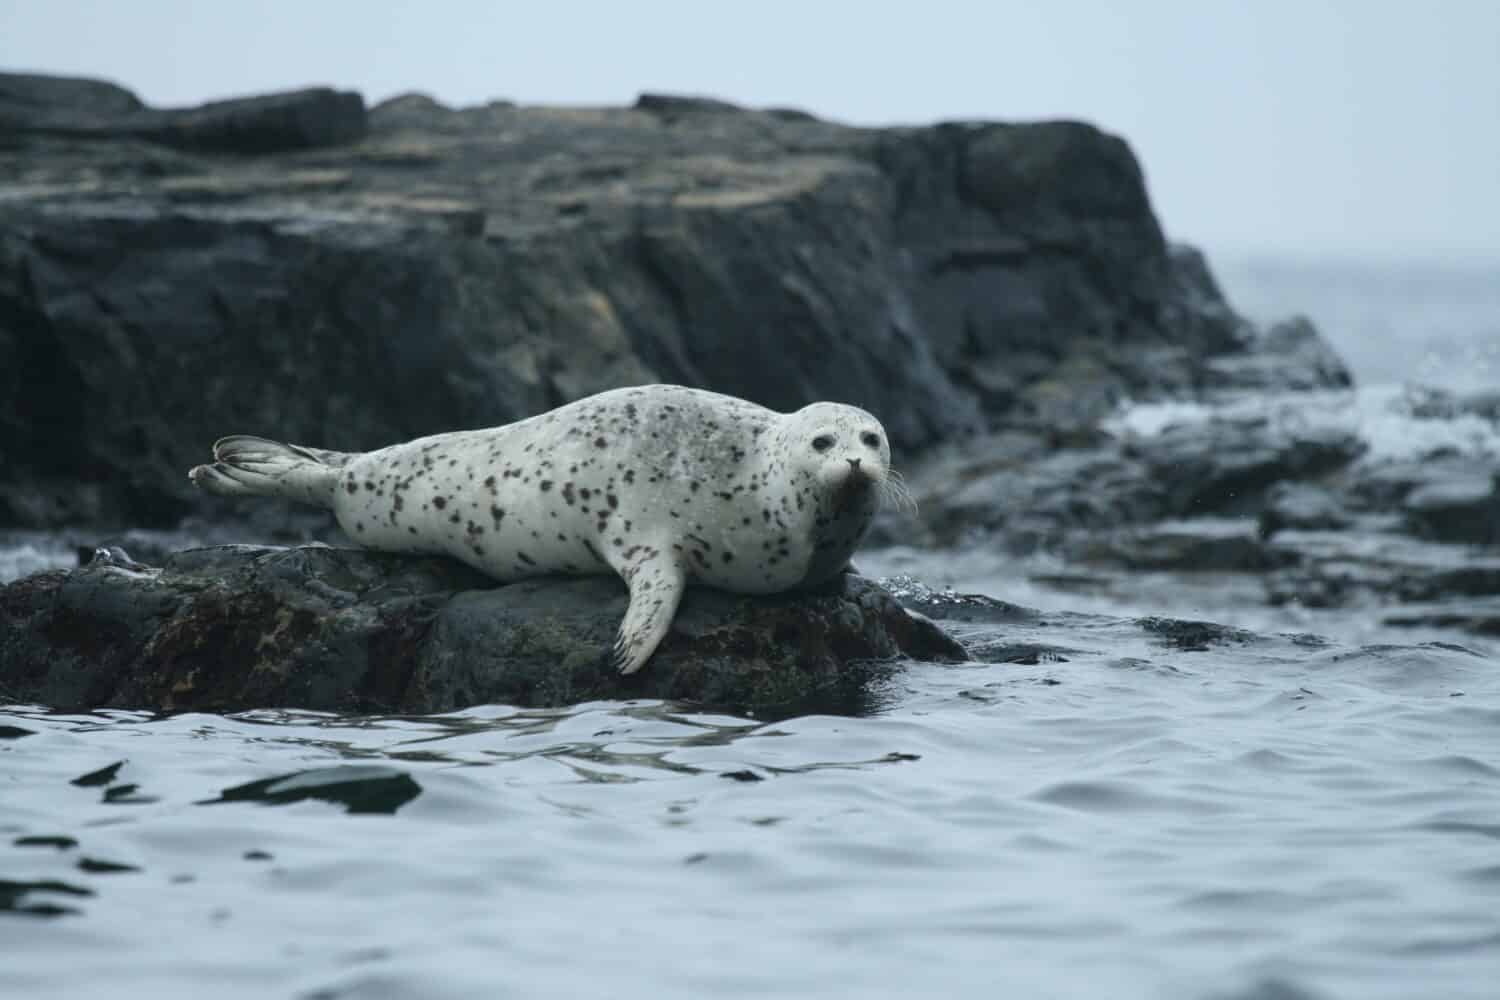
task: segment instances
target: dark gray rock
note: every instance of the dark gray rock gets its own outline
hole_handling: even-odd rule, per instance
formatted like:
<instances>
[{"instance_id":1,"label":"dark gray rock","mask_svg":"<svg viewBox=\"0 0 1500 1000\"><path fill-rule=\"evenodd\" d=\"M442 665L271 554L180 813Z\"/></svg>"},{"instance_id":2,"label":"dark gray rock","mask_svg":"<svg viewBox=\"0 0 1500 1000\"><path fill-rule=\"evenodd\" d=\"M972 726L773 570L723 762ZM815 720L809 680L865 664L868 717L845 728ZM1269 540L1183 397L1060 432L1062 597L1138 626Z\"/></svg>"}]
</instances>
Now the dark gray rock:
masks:
<instances>
[{"instance_id":1,"label":"dark gray rock","mask_svg":"<svg viewBox=\"0 0 1500 1000\"><path fill-rule=\"evenodd\" d=\"M1386 624L1401 627L1456 628L1482 635L1500 637L1500 597L1485 600L1446 602L1441 604L1407 606L1387 613L1384 618Z\"/></svg>"},{"instance_id":2,"label":"dark gray rock","mask_svg":"<svg viewBox=\"0 0 1500 1000\"><path fill-rule=\"evenodd\" d=\"M1354 384L1348 368L1307 318L1298 316L1273 325L1249 339L1243 351L1213 358L1208 367L1208 383L1216 388L1264 391L1307 390L1325 388L1345 388Z\"/></svg>"},{"instance_id":3,"label":"dark gray rock","mask_svg":"<svg viewBox=\"0 0 1500 1000\"><path fill-rule=\"evenodd\" d=\"M1448 478L1427 482L1415 488L1404 497L1402 507L1415 534L1442 541L1495 545L1500 544L1500 476L1481 466Z\"/></svg>"},{"instance_id":4,"label":"dark gray rock","mask_svg":"<svg viewBox=\"0 0 1500 1000\"><path fill-rule=\"evenodd\" d=\"M1254 516L1264 506L1268 492L1279 483L1322 477L1345 468L1365 450L1354 433L1315 427L1293 427L1262 419L1215 420L1174 425L1151 437L1118 439L1101 433L1070 438L1039 432L1009 432L976 437L953 446L908 473L920 512L914 518L885 515L877 525L875 540L914 540L946 544L985 536L1018 553L1043 548L1093 552L1090 558L1161 568L1199 561L1198 568L1263 568L1285 562L1254 539L1192 538L1204 532L1182 524L1166 526L1154 541L1119 532L1164 519L1223 515Z\"/></svg>"},{"instance_id":5,"label":"dark gray rock","mask_svg":"<svg viewBox=\"0 0 1500 1000\"><path fill-rule=\"evenodd\" d=\"M951 661L967 658L961 646L924 617L910 615L880 586L849 574L817 592L752 599L696 588L690 591L664 644L639 674L623 678L607 668L605 655L625 610L626 593L616 580L547 578L500 587L455 562L324 547L281 548L226 546L174 553L161 569L142 569L128 559L109 556L76 571L39 574L0 588L0 698L70 709L109 707L220 711L279 706L334 711L439 713L479 703L549 706L600 698L645 697L687 700L740 713L859 712L875 705L880 685L902 657Z\"/></svg>"},{"instance_id":6,"label":"dark gray rock","mask_svg":"<svg viewBox=\"0 0 1500 1000\"><path fill-rule=\"evenodd\" d=\"M1408 387L1405 396L1406 411L1415 418L1449 421L1465 417L1474 417L1493 423L1500 424L1500 390L1483 390L1465 393L1457 393L1438 388L1417 385Z\"/></svg>"},{"instance_id":7,"label":"dark gray rock","mask_svg":"<svg viewBox=\"0 0 1500 1000\"><path fill-rule=\"evenodd\" d=\"M1351 527L1354 519L1329 489L1308 483L1282 480L1267 491L1258 519L1258 528L1261 538L1270 539L1278 532L1286 529L1302 531L1336 531Z\"/></svg>"},{"instance_id":8,"label":"dark gray rock","mask_svg":"<svg viewBox=\"0 0 1500 1000\"><path fill-rule=\"evenodd\" d=\"M638 110L649 111L669 116L681 114L706 113L733 113L745 110L738 105L718 99L702 96L645 92L638 95L634 107Z\"/></svg>"},{"instance_id":9,"label":"dark gray rock","mask_svg":"<svg viewBox=\"0 0 1500 1000\"><path fill-rule=\"evenodd\" d=\"M435 431L506 423L611 386L657 380L704 386L789 411L817 398L850 402L875 411L907 454L1007 419L1070 434L1088 426L1122 398L1194 393L1210 382L1210 362L1243 354L1254 339L1218 293L1200 257L1167 244L1151 211L1138 165L1123 141L1082 123L958 124L883 130L844 127L805 115L646 95L639 109L449 108L416 94L390 100L366 117L349 96L314 90L164 113L135 107L129 93L98 83L6 77L10 107L28 121L0 151L0 172L14 187L0 207L0 397L0 528L173 526L186 516L223 517L227 507L192 492L183 475L217 436L235 431L354 451Z\"/></svg>"},{"instance_id":10,"label":"dark gray rock","mask_svg":"<svg viewBox=\"0 0 1500 1000\"><path fill-rule=\"evenodd\" d=\"M259 154L324 147L356 141L367 132L364 102L358 94L326 88L312 88L262 96L218 101L187 109L150 109L125 89L99 81L0 73L0 127L11 133L102 140L138 139L186 150L239 154Z\"/></svg>"},{"instance_id":11,"label":"dark gray rock","mask_svg":"<svg viewBox=\"0 0 1500 1000\"><path fill-rule=\"evenodd\" d=\"M1316 478L1345 467L1365 452L1366 444L1353 432L1329 428L1288 426L1262 418L1220 419L1170 426L1155 436L1128 444L1126 453L1141 460L1165 492L1166 513L1174 517L1215 513L1256 513L1267 490L1280 481Z\"/></svg>"},{"instance_id":12,"label":"dark gray rock","mask_svg":"<svg viewBox=\"0 0 1500 1000\"><path fill-rule=\"evenodd\" d=\"M1277 545L1298 553L1296 563L1266 575L1264 581L1268 604L1298 604L1308 607L1351 607L1401 604L1415 606L1451 601L1463 604L1473 599L1500 595L1500 558L1474 551L1473 547L1424 541L1391 531L1392 522L1382 531L1373 520L1357 521L1355 530L1333 533L1303 533L1288 531L1278 538Z\"/></svg>"},{"instance_id":13,"label":"dark gray rock","mask_svg":"<svg viewBox=\"0 0 1500 1000\"><path fill-rule=\"evenodd\" d=\"M71 114L100 116L121 115L144 110L145 106L137 96L124 88L105 81L34 74L0 73L0 126L8 130L20 130L29 122L51 115Z\"/></svg>"},{"instance_id":14,"label":"dark gray rock","mask_svg":"<svg viewBox=\"0 0 1500 1000\"><path fill-rule=\"evenodd\" d=\"M1266 544L1247 519L1196 519L1181 521L1168 521L1146 526L1090 535L1075 540L1065 549L1069 558L1082 564L1116 566L1129 570L1184 572L1256 572L1278 568L1299 561L1295 552Z\"/></svg>"}]
</instances>

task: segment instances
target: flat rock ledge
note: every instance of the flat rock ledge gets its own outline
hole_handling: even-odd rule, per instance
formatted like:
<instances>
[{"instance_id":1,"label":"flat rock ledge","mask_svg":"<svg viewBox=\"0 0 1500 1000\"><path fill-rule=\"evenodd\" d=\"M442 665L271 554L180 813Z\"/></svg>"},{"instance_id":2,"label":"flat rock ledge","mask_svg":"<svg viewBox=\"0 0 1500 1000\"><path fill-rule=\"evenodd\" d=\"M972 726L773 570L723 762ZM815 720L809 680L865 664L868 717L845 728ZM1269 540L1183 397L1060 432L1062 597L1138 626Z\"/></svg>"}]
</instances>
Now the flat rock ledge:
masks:
<instances>
[{"instance_id":1,"label":"flat rock ledge","mask_svg":"<svg viewBox=\"0 0 1500 1000\"><path fill-rule=\"evenodd\" d=\"M42 704L66 711L108 708L221 712L280 707L354 713L436 713L488 702L543 708L597 699L662 698L761 717L818 712L859 713L877 706L882 685L906 658L933 661L967 660L964 648L924 616L910 614L878 584L851 573L818 591L750 599L701 588L691 589L665 642L641 673L624 679L605 668L605 656L626 607L625 589L613 578L545 578L500 586L455 562L314 545L290 548L235 545L193 549L171 554L158 569L105 553L79 569L38 574L0 588L0 700Z\"/></svg>"}]
</instances>

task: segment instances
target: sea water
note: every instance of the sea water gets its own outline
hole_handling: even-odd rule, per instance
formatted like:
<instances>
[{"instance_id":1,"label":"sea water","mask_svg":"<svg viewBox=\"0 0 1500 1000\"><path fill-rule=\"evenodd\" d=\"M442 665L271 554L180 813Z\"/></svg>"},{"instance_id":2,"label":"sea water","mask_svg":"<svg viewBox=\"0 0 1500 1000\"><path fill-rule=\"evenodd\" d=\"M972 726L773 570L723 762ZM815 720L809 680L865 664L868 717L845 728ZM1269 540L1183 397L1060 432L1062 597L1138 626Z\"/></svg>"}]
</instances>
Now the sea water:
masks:
<instances>
[{"instance_id":1,"label":"sea water","mask_svg":"<svg viewBox=\"0 0 1500 1000\"><path fill-rule=\"evenodd\" d=\"M354 718L269 710L236 715L58 714L23 705L0 710L0 997L711 997L1343 998L1493 998L1500 989L1500 642L1459 633L1386 629L1364 612L1266 608L1240 577L1193 580L1146 574L1130 601L1062 595L1030 581L1042 573L981 550L956 557L889 549L860 556L865 573L903 573L1040 606L1048 613L1027 624L955 626L978 659L962 666L909 665L868 718L737 719L658 702L606 702L538 712L488 705L445 716ZM1267 408L1304 406L1300 419L1359 420L1394 454L1434 433L1486 448L1480 429L1403 417L1395 389L1375 379L1358 395L1263 402ZM5 547L6 574L73 558L58 540L33 535ZM1217 620L1244 630L1179 642L1142 615ZM1163 413L1143 407L1120 417L1145 434Z\"/></svg>"}]
</instances>

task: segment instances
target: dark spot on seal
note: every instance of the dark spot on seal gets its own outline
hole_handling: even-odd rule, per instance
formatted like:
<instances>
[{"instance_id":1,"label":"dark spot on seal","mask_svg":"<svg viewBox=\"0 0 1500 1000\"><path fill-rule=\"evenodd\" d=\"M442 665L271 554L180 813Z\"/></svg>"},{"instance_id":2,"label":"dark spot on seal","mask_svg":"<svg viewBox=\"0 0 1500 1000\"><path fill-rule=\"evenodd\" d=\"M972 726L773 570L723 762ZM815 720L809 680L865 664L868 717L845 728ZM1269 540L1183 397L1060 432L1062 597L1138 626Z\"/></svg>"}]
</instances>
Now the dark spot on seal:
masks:
<instances>
[{"instance_id":1,"label":"dark spot on seal","mask_svg":"<svg viewBox=\"0 0 1500 1000\"><path fill-rule=\"evenodd\" d=\"M485 553L484 549L479 545L476 544L471 547L476 555L483 556Z\"/></svg>"},{"instance_id":2,"label":"dark spot on seal","mask_svg":"<svg viewBox=\"0 0 1500 1000\"><path fill-rule=\"evenodd\" d=\"M721 554L722 562L726 564L733 562L733 556L730 552L726 551Z\"/></svg>"},{"instance_id":3,"label":"dark spot on seal","mask_svg":"<svg viewBox=\"0 0 1500 1000\"><path fill-rule=\"evenodd\" d=\"M624 472L623 479L626 484L633 484L635 477L635 473L633 469L628 469Z\"/></svg>"},{"instance_id":4,"label":"dark spot on seal","mask_svg":"<svg viewBox=\"0 0 1500 1000\"><path fill-rule=\"evenodd\" d=\"M593 443L595 447L601 449L606 447L607 443L606 439L601 436L594 438Z\"/></svg>"},{"instance_id":5,"label":"dark spot on seal","mask_svg":"<svg viewBox=\"0 0 1500 1000\"><path fill-rule=\"evenodd\" d=\"M367 480L364 483L364 488L368 491L372 491L375 489L375 485L373 481Z\"/></svg>"},{"instance_id":6,"label":"dark spot on seal","mask_svg":"<svg viewBox=\"0 0 1500 1000\"><path fill-rule=\"evenodd\" d=\"M554 485L553 481L544 479L539 482L539 487L541 491L546 492L550 491Z\"/></svg>"},{"instance_id":7,"label":"dark spot on seal","mask_svg":"<svg viewBox=\"0 0 1500 1000\"><path fill-rule=\"evenodd\" d=\"M346 488L348 493L353 494L357 492L358 487L355 481L352 479L347 481Z\"/></svg>"},{"instance_id":8,"label":"dark spot on seal","mask_svg":"<svg viewBox=\"0 0 1500 1000\"><path fill-rule=\"evenodd\" d=\"M490 509L491 515L496 527L498 528L506 515L506 511L498 506L492 505Z\"/></svg>"},{"instance_id":9,"label":"dark spot on seal","mask_svg":"<svg viewBox=\"0 0 1500 1000\"><path fill-rule=\"evenodd\" d=\"M566 503L571 506L575 504L574 484L570 481L564 484L561 493Z\"/></svg>"},{"instance_id":10,"label":"dark spot on seal","mask_svg":"<svg viewBox=\"0 0 1500 1000\"><path fill-rule=\"evenodd\" d=\"M492 494L496 494L496 477L493 475L489 475L484 481L484 485Z\"/></svg>"},{"instance_id":11,"label":"dark spot on seal","mask_svg":"<svg viewBox=\"0 0 1500 1000\"><path fill-rule=\"evenodd\" d=\"M408 526L408 532L413 535L416 535L418 532L415 526Z\"/></svg>"},{"instance_id":12,"label":"dark spot on seal","mask_svg":"<svg viewBox=\"0 0 1500 1000\"><path fill-rule=\"evenodd\" d=\"M517 558L528 565L532 566L536 565L533 559L523 552L517 551Z\"/></svg>"},{"instance_id":13,"label":"dark spot on seal","mask_svg":"<svg viewBox=\"0 0 1500 1000\"><path fill-rule=\"evenodd\" d=\"M363 533L365 529L362 522L356 522L356 528L357 532Z\"/></svg>"},{"instance_id":14,"label":"dark spot on seal","mask_svg":"<svg viewBox=\"0 0 1500 1000\"><path fill-rule=\"evenodd\" d=\"M449 518L450 522L456 524L461 521L461 517L459 513L455 511Z\"/></svg>"},{"instance_id":15,"label":"dark spot on seal","mask_svg":"<svg viewBox=\"0 0 1500 1000\"><path fill-rule=\"evenodd\" d=\"M699 491L701 484L695 480L690 482L690 490L695 493Z\"/></svg>"},{"instance_id":16,"label":"dark spot on seal","mask_svg":"<svg viewBox=\"0 0 1500 1000\"><path fill-rule=\"evenodd\" d=\"M432 504L439 510L443 510L446 506L448 501L446 497L441 496L437 496L433 498Z\"/></svg>"},{"instance_id":17,"label":"dark spot on seal","mask_svg":"<svg viewBox=\"0 0 1500 1000\"><path fill-rule=\"evenodd\" d=\"M614 509L618 508L618 498L614 493L610 493L605 496L610 509Z\"/></svg>"},{"instance_id":18,"label":"dark spot on seal","mask_svg":"<svg viewBox=\"0 0 1500 1000\"><path fill-rule=\"evenodd\" d=\"M590 499L592 491L586 487L579 488L579 496L586 501Z\"/></svg>"}]
</instances>

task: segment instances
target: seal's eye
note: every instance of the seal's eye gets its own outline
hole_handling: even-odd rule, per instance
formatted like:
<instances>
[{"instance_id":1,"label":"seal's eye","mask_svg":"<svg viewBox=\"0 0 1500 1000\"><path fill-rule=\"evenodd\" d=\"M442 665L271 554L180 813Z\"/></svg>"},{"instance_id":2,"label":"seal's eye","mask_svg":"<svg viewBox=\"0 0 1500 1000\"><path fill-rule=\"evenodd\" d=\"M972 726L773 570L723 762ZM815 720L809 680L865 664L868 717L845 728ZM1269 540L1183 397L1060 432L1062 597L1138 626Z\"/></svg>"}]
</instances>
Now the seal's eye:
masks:
<instances>
[{"instance_id":1,"label":"seal's eye","mask_svg":"<svg viewBox=\"0 0 1500 1000\"><path fill-rule=\"evenodd\" d=\"M819 452L825 452L831 448L835 443L834 438L830 435L821 435L814 438L812 442L813 448Z\"/></svg>"},{"instance_id":2,"label":"seal's eye","mask_svg":"<svg viewBox=\"0 0 1500 1000\"><path fill-rule=\"evenodd\" d=\"M872 432L867 432L862 435L862 441L867 447L879 449L880 445L880 436Z\"/></svg>"}]
</instances>

